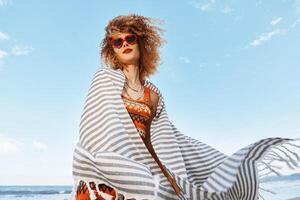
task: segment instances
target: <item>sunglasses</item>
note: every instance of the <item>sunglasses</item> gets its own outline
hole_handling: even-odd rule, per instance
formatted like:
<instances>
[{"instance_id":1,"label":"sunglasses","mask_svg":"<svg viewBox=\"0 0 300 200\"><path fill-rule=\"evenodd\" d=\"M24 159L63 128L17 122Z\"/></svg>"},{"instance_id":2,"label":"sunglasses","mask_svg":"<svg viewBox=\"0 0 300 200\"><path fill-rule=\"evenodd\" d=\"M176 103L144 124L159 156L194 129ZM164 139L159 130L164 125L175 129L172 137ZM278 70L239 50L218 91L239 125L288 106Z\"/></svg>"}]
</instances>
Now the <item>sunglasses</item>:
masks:
<instances>
[{"instance_id":1,"label":"sunglasses","mask_svg":"<svg viewBox=\"0 0 300 200\"><path fill-rule=\"evenodd\" d=\"M125 38L120 37L113 39L112 38L110 39L111 41L112 46L119 49L122 47L124 41L126 41L128 44L133 45L137 43L137 38L138 38L136 34L131 34L126 36L125 37Z\"/></svg>"}]
</instances>

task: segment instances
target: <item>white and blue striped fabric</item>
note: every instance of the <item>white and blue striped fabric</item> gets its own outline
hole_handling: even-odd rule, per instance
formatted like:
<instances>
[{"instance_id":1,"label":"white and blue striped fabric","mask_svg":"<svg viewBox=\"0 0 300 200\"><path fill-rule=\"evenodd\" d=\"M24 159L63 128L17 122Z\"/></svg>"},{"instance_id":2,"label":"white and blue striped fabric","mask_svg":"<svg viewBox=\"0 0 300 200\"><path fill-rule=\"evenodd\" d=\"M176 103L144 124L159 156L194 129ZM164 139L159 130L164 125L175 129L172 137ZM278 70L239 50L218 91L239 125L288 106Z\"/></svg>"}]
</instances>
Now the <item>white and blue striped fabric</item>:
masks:
<instances>
[{"instance_id":1,"label":"white and blue striped fabric","mask_svg":"<svg viewBox=\"0 0 300 200\"><path fill-rule=\"evenodd\" d=\"M182 191L178 197L149 152L139 135L135 126L132 121L121 96L125 81L125 76L122 70L116 70L104 67L98 69L93 78L86 100L81 118L79 140L75 148L73 158L73 171L74 185L70 199L75 200L76 190L80 180L86 182L89 190L91 200L96 199L88 183L92 181L97 184L105 184L113 188L127 198L158 200L175 200L179 199L194 200L222 200L252 200L261 198L259 194L260 189L259 184L260 176L265 174L278 173L271 162L278 161L285 163L291 168L297 167L300 161L299 156L291 150L298 145L293 144L294 139L282 138L267 138L246 146L230 156L224 154L208 145L181 133L168 118L166 107L163 96L159 90L153 83L146 79L145 85L159 95L159 100L156 115L152 122L150 131L151 135L151 142L157 155L162 163L175 178Z\"/></svg>"}]
</instances>

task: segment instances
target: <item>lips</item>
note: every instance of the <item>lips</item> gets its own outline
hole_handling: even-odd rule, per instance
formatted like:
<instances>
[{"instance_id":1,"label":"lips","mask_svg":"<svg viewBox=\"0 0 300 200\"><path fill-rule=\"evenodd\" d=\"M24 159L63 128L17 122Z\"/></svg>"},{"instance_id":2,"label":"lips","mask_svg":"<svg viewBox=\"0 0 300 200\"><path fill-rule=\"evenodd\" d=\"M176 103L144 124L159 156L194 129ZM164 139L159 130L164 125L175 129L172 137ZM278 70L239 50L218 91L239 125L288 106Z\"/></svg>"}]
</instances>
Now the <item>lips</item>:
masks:
<instances>
[{"instance_id":1,"label":"lips","mask_svg":"<svg viewBox=\"0 0 300 200\"><path fill-rule=\"evenodd\" d=\"M132 51L132 49L128 48L124 50L123 53L128 53Z\"/></svg>"}]
</instances>

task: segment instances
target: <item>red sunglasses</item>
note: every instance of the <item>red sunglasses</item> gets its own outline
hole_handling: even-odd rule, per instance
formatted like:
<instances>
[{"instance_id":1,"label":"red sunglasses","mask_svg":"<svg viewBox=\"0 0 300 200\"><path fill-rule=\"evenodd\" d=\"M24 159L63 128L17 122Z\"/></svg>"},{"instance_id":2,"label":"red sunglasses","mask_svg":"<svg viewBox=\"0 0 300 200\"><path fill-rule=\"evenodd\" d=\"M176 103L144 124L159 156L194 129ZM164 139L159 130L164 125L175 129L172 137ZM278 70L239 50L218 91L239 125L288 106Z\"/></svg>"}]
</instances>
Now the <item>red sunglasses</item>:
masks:
<instances>
[{"instance_id":1,"label":"red sunglasses","mask_svg":"<svg viewBox=\"0 0 300 200\"><path fill-rule=\"evenodd\" d=\"M119 37L114 39L110 38L112 46L119 49L122 47L124 41L126 41L128 44L133 45L137 43L137 38L138 38L136 34L131 34L126 36L124 37L126 38Z\"/></svg>"}]
</instances>

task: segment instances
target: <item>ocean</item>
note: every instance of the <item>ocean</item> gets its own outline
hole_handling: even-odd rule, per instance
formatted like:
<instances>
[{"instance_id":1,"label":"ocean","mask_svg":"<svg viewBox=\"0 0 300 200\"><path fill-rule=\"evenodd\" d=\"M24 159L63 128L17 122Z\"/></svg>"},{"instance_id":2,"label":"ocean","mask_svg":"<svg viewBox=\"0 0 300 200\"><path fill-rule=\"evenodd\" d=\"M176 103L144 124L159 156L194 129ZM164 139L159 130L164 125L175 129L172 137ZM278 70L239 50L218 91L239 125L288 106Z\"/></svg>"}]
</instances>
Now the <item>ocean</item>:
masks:
<instances>
[{"instance_id":1,"label":"ocean","mask_svg":"<svg viewBox=\"0 0 300 200\"><path fill-rule=\"evenodd\" d=\"M68 200L70 196L72 187L70 184L66 186L0 186L0 200ZM274 191L278 194L270 194L272 193L262 191L261 193L265 200L300 200L300 173L288 176L276 177L269 177L263 180L260 186L265 189Z\"/></svg>"},{"instance_id":2,"label":"ocean","mask_svg":"<svg viewBox=\"0 0 300 200\"><path fill-rule=\"evenodd\" d=\"M265 200L300 200L300 173L296 173L286 176L273 176L267 177L262 180L260 185L263 189L270 190L275 193L275 194L268 192L263 191L261 193Z\"/></svg>"},{"instance_id":3,"label":"ocean","mask_svg":"<svg viewBox=\"0 0 300 200\"><path fill-rule=\"evenodd\" d=\"M0 186L0 200L68 200L70 196L71 192L72 186L46 186L48 185L42 186L36 186L32 185L34 186Z\"/></svg>"}]
</instances>

